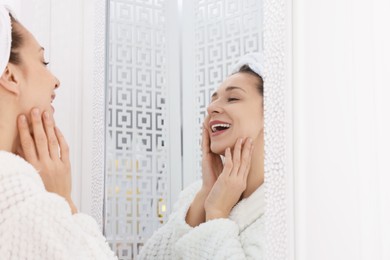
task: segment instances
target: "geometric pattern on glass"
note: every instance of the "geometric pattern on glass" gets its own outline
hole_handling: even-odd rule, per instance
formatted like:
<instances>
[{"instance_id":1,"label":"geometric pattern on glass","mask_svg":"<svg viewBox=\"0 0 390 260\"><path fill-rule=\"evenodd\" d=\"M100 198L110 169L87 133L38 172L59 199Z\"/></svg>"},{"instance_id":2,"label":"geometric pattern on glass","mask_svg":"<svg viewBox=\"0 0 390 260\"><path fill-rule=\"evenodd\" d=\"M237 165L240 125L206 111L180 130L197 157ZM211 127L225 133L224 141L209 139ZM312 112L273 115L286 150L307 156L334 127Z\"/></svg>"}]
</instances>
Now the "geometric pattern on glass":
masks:
<instances>
[{"instance_id":1,"label":"geometric pattern on glass","mask_svg":"<svg viewBox=\"0 0 390 260\"><path fill-rule=\"evenodd\" d=\"M169 211L169 162L168 153L169 149L167 107L167 44L166 1L130 0L109 0L107 74L106 138L105 205L105 234L110 245L120 259L134 259L147 239L151 236L154 231L166 222Z\"/></svg>"},{"instance_id":2,"label":"geometric pattern on glass","mask_svg":"<svg viewBox=\"0 0 390 260\"><path fill-rule=\"evenodd\" d=\"M262 5L262 1L256 0L194 0L195 11L194 31L195 41L194 45L195 57L195 81L196 105L195 124L199 133L195 136L197 144L201 145L201 133L202 125L210 99L211 95L229 74L233 66L244 54L252 52L260 52L263 50L262 41L262 20L263 14ZM197 157L198 165L197 173L199 179L201 176L201 150L198 149Z\"/></svg>"}]
</instances>

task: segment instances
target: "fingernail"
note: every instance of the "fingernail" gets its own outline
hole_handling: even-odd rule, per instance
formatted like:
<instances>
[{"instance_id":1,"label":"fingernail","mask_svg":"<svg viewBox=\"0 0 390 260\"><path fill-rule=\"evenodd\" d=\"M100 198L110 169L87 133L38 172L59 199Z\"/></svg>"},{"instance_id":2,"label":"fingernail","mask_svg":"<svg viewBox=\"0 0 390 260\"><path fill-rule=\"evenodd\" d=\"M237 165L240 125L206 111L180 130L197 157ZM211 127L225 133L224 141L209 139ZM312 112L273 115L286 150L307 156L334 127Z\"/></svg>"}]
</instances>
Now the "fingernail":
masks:
<instances>
[{"instance_id":1,"label":"fingernail","mask_svg":"<svg viewBox=\"0 0 390 260\"><path fill-rule=\"evenodd\" d=\"M23 115L20 116L20 121L22 124L26 124L26 117Z\"/></svg>"},{"instance_id":2,"label":"fingernail","mask_svg":"<svg viewBox=\"0 0 390 260\"><path fill-rule=\"evenodd\" d=\"M39 109L38 108L34 108L32 111L33 116L38 117L39 117Z\"/></svg>"},{"instance_id":3,"label":"fingernail","mask_svg":"<svg viewBox=\"0 0 390 260\"><path fill-rule=\"evenodd\" d=\"M48 112L46 110L44 113L44 117L46 120L50 120L50 116Z\"/></svg>"},{"instance_id":4,"label":"fingernail","mask_svg":"<svg viewBox=\"0 0 390 260\"><path fill-rule=\"evenodd\" d=\"M252 144L253 143L253 139L251 138L249 138L249 143Z\"/></svg>"}]
</instances>

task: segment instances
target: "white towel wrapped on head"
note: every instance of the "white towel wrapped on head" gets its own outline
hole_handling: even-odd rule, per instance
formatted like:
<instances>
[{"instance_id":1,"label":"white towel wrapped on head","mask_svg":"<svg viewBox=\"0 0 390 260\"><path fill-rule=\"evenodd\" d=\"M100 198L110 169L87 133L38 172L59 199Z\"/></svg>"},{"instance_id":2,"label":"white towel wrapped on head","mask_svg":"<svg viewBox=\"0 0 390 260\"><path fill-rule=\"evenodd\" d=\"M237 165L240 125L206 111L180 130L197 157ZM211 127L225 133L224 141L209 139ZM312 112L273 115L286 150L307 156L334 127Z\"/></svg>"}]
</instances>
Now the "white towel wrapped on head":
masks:
<instances>
[{"instance_id":1,"label":"white towel wrapped on head","mask_svg":"<svg viewBox=\"0 0 390 260\"><path fill-rule=\"evenodd\" d=\"M250 53L246 54L240 58L240 59L233 67L231 74L237 73L242 66L244 65L248 65L251 69L252 70L261 77L263 78L264 76L264 59L262 54L258 52L254 53Z\"/></svg>"},{"instance_id":2,"label":"white towel wrapped on head","mask_svg":"<svg viewBox=\"0 0 390 260\"><path fill-rule=\"evenodd\" d=\"M2 4L0 6L0 76L2 75L9 61L11 49L12 33L11 19L9 15L10 11L7 7Z\"/></svg>"}]
</instances>

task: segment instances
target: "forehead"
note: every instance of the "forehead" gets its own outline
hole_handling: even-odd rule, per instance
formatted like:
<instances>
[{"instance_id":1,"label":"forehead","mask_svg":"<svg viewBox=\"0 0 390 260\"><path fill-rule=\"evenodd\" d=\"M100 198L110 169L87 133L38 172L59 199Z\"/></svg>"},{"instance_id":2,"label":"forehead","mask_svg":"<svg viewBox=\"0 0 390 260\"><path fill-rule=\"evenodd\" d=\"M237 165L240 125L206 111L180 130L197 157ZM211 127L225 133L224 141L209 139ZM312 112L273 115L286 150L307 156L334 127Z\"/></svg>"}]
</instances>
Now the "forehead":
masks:
<instances>
[{"instance_id":1,"label":"forehead","mask_svg":"<svg viewBox=\"0 0 390 260\"><path fill-rule=\"evenodd\" d=\"M36 49L36 51L40 51L41 47L37 40L35 38L30 31L21 24L22 23L17 22L13 24L13 26L21 36L22 38L22 42L21 51L23 51L23 49L32 50L32 49Z\"/></svg>"},{"instance_id":2,"label":"forehead","mask_svg":"<svg viewBox=\"0 0 390 260\"><path fill-rule=\"evenodd\" d=\"M242 91L238 89L242 89L246 94L252 95L258 92L257 88L258 80L256 77L250 74L246 73L237 73L232 75L226 78L226 79L218 88L213 94L213 96L218 95L216 96L221 95L228 90L232 90ZM239 88L232 88L232 86L237 87Z\"/></svg>"}]
</instances>

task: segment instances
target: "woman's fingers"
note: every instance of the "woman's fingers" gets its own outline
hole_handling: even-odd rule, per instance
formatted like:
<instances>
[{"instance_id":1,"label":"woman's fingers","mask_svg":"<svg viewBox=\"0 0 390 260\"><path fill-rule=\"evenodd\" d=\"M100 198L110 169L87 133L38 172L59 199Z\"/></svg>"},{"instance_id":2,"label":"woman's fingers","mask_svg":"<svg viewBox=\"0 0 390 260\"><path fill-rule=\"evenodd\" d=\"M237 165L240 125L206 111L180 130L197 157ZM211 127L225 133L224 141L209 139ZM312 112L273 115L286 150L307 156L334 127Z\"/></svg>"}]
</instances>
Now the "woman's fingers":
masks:
<instances>
[{"instance_id":1,"label":"woman's fingers","mask_svg":"<svg viewBox=\"0 0 390 260\"><path fill-rule=\"evenodd\" d=\"M238 176L242 176L244 180L246 180L249 172L251 159L253 150L253 143L251 138L247 138L244 145L242 149L242 156L241 161L240 168L238 172Z\"/></svg>"},{"instance_id":2,"label":"woman's fingers","mask_svg":"<svg viewBox=\"0 0 390 260\"><path fill-rule=\"evenodd\" d=\"M241 176L245 179L247 178L249 172L251 159L253 148L252 140L253 139L249 138L246 139L244 144L243 145L243 140L244 139L240 138L236 141L234 148L232 162L232 168L230 174L234 175ZM226 161L226 156L225 159Z\"/></svg>"},{"instance_id":3,"label":"woman's fingers","mask_svg":"<svg viewBox=\"0 0 390 260\"><path fill-rule=\"evenodd\" d=\"M23 149L23 154L25 159L30 162L36 162L38 159L36 149L33 138L32 138L28 124L27 119L25 115L20 115L18 119L18 127L21 145L22 151Z\"/></svg>"},{"instance_id":4,"label":"woman's fingers","mask_svg":"<svg viewBox=\"0 0 390 260\"><path fill-rule=\"evenodd\" d=\"M55 131L59 145L61 153L61 160L64 162L69 162L69 147L63 135L57 126L56 128L55 126Z\"/></svg>"},{"instance_id":5,"label":"woman's fingers","mask_svg":"<svg viewBox=\"0 0 390 260\"><path fill-rule=\"evenodd\" d=\"M54 160L55 159L59 159L59 145L56 134L54 129L55 125L54 120L51 114L47 111L46 110L43 114L45 130L46 133L49 150L50 157Z\"/></svg>"},{"instance_id":6,"label":"woman's fingers","mask_svg":"<svg viewBox=\"0 0 390 260\"><path fill-rule=\"evenodd\" d=\"M222 172L221 175L225 175L229 176L233 167L233 162L232 158L231 151L230 147L229 147L225 149L225 158L224 167Z\"/></svg>"},{"instance_id":7,"label":"woman's fingers","mask_svg":"<svg viewBox=\"0 0 390 260\"><path fill-rule=\"evenodd\" d=\"M26 157L22 148L21 145L18 145L16 149L16 154L23 158L27 158Z\"/></svg>"},{"instance_id":8,"label":"woman's fingers","mask_svg":"<svg viewBox=\"0 0 390 260\"><path fill-rule=\"evenodd\" d=\"M205 154L210 152L210 136L208 130L207 124L209 120L209 116L206 116L203 123L202 134L202 153Z\"/></svg>"},{"instance_id":9,"label":"woman's fingers","mask_svg":"<svg viewBox=\"0 0 390 260\"><path fill-rule=\"evenodd\" d=\"M233 168L231 174L237 174L241 164L241 159L242 141L243 141L242 138L239 138L236 142L234 147L233 156Z\"/></svg>"},{"instance_id":10,"label":"woman's fingers","mask_svg":"<svg viewBox=\"0 0 390 260\"><path fill-rule=\"evenodd\" d=\"M33 130L36 147L38 153L38 157L41 159L47 158L49 157L48 144L47 137L43 126L42 119L40 112L38 108L34 108L31 113L32 123Z\"/></svg>"},{"instance_id":11,"label":"woman's fingers","mask_svg":"<svg viewBox=\"0 0 390 260\"><path fill-rule=\"evenodd\" d=\"M202 153L204 154L209 152L210 150L210 139L208 131L205 127L206 126L203 126L202 137Z\"/></svg>"}]
</instances>

